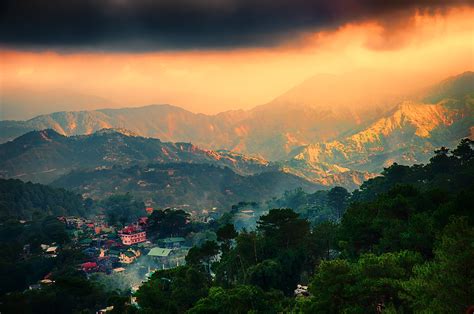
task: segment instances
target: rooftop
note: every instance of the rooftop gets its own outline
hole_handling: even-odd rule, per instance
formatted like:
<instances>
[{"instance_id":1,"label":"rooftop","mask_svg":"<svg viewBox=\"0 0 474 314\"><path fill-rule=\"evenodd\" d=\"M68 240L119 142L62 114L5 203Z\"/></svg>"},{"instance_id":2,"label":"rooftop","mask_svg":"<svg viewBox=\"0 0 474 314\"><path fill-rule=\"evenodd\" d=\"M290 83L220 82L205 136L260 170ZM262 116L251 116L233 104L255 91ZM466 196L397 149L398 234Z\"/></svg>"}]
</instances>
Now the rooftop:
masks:
<instances>
[{"instance_id":1,"label":"rooftop","mask_svg":"<svg viewBox=\"0 0 474 314\"><path fill-rule=\"evenodd\" d=\"M121 233L126 234L131 234L140 232L144 232L145 231L141 228L134 225L129 225L121 230Z\"/></svg>"},{"instance_id":2,"label":"rooftop","mask_svg":"<svg viewBox=\"0 0 474 314\"><path fill-rule=\"evenodd\" d=\"M167 257L171 253L172 249L163 248L157 247L153 248L152 248L148 254L148 256L157 257Z\"/></svg>"}]
</instances>

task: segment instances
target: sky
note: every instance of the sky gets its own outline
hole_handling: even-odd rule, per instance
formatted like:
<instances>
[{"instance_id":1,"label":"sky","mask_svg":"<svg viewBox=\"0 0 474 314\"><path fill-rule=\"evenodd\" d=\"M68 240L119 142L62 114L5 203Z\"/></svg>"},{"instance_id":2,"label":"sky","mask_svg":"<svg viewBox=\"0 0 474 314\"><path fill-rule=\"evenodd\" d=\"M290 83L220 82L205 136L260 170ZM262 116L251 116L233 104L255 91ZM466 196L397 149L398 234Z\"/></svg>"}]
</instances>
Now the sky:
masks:
<instances>
[{"instance_id":1,"label":"sky","mask_svg":"<svg viewBox=\"0 0 474 314\"><path fill-rule=\"evenodd\" d=\"M404 0L400 1L352 0L317 0L313 1L186 0L93 0L50 1L42 0L5 0L0 5L0 119L25 119L49 111L89 109L169 103L196 112L212 114L233 109L248 109L268 102L291 88L316 75L326 73L349 77L363 78L364 73L379 73L375 77L398 93L416 89L474 68L474 5L470 1ZM333 93L341 92L343 85Z\"/></svg>"}]
</instances>

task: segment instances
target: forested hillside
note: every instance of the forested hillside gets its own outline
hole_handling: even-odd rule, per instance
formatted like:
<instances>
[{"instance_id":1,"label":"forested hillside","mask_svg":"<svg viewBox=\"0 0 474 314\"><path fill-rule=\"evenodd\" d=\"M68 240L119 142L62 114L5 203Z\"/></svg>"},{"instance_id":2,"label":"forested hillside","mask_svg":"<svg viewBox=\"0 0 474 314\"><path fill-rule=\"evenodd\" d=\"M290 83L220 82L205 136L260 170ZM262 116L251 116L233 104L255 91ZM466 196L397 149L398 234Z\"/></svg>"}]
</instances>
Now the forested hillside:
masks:
<instances>
[{"instance_id":1,"label":"forested hillside","mask_svg":"<svg viewBox=\"0 0 474 314\"><path fill-rule=\"evenodd\" d=\"M115 310L121 313L189 313L370 313L374 312L403 313L463 313L471 306L474 296L474 142L465 138L452 152L445 148L438 149L427 165L403 166L395 164L385 169L381 176L367 181L360 189L351 194L340 188L310 194L300 190L286 193L283 197L272 199L268 204L275 207L259 218L255 230L235 231L232 212L208 226L207 232L215 235L216 241L208 240L190 250L186 257L186 265L156 272L134 293L138 306L130 305L128 293L108 292L98 283L75 271L63 272L68 262L78 261L72 256L60 258L62 265L51 273L56 283L40 290L13 293L2 296L1 312L29 313L64 312L93 312L98 306L113 305ZM306 217L307 211L315 208L330 215L309 221ZM297 212L289 208L277 208L293 206ZM157 211L152 220L161 215ZM18 230L29 230L16 225ZM30 270L23 273L34 276ZM68 241L60 238L56 241Z\"/></svg>"},{"instance_id":2,"label":"forested hillside","mask_svg":"<svg viewBox=\"0 0 474 314\"><path fill-rule=\"evenodd\" d=\"M8 180L0 179L0 218L4 219L9 218L30 219L36 214L41 216L50 215L75 215L86 216L90 208L84 205L84 202L81 196L68 191L39 184L34 184L30 182L26 183L19 180L11 179Z\"/></svg>"},{"instance_id":3,"label":"forested hillside","mask_svg":"<svg viewBox=\"0 0 474 314\"><path fill-rule=\"evenodd\" d=\"M229 169L206 164L178 163L167 163L163 164L150 164L146 166L116 167L109 169L86 171L75 171L58 179L51 184L55 186L62 187L95 199L101 198L118 193L130 193L142 200L151 199L156 206L162 207L188 204L191 208L209 207L230 208L233 204L243 201L265 201L273 197L279 196L288 190L300 187L306 191L312 192L323 187L288 173L280 172L266 172L248 176L242 176Z\"/></svg>"},{"instance_id":4,"label":"forested hillside","mask_svg":"<svg viewBox=\"0 0 474 314\"><path fill-rule=\"evenodd\" d=\"M0 145L0 177L14 178L46 184L73 170L82 169L110 168L114 166L129 166L137 164L178 162L210 164L229 167L238 173L247 175L277 169L276 167L270 168L268 162L262 159L249 157L235 153L224 151L210 151L201 149L189 143L167 143L156 139L140 137L124 129L103 129L90 135L65 137L52 129L39 131L33 131L25 134L10 142Z\"/></svg>"},{"instance_id":5,"label":"forested hillside","mask_svg":"<svg viewBox=\"0 0 474 314\"><path fill-rule=\"evenodd\" d=\"M359 192L353 194L351 203L340 221L320 223L311 229L309 222L301 218L290 209L274 209L260 219L256 230L236 233L230 225L217 230L218 242L210 242L189 252L187 259L188 265L174 270L158 271L137 293L138 301L143 310L153 312L163 309L167 312L212 313L230 312L235 313L257 312L352 313L363 313L380 311L445 313L465 311L474 299L474 225L474 210L472 200L474 196L474 159L473 142L465 140L452 152L440 149L427 165L407 167L395 165L385 170L382 177L368 181ZM293 291L299 284L309 285L309 295L293 298ZM163 282L161 278L170 278L170 283ZM210 276L211 270L215 277Z\"/></svg>"}]
</instances>

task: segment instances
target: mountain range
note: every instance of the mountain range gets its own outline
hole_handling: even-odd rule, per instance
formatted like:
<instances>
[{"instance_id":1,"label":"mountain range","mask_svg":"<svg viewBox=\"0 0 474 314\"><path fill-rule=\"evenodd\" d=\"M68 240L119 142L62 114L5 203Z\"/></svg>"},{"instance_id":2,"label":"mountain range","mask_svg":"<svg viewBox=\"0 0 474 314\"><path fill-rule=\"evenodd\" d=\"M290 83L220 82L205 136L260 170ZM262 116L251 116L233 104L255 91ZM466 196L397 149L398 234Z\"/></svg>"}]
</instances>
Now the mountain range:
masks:
<instances>
[{"instance_id":1,"label":"mountain range","mask_svg":"<svg viewBox=\"0 0 474 314\"><path fill-rule=\"evenodd\" d=\"M434 149L441 146L454 146L460 138L474 136L474 72L465 72L424 90L408 95L393 95L386 91L376 91L377 86L366 86L363 81L344 82L331 76L308 80L266 104L247 111L240 110L224 112L216 115L197 114L169 105L152 105L147 107L52 113L24 121L0 121L0 140L5 142L32 130L45 130L27 134L0 146L0 170L3 177L16 177L42 182L50 182L75 169L91 169L116 165L127 166L157 162L163 163L170 162L203 163L228 167L238 175L248 175L271 171L280 171L296 175L314 183L327 186L340 185L353 188L394 162L409 164L426 162ZM345 90L331 97L334 86L344 86ZM322 80L326 84L314 85Z\"/></svg>"},{"instance_id":2,"label":"mountain range","mask_svg":"<svg viewBox=\"0 0 474 314\"><path fill-rule=\"evenodd\" d=\"M280 170L277 164L261 159L226 151L211 151L201 149L189 143L172 143L138 136L126 130L102 129L90 135L64 136L51 129L39 131L32 131L0 146L0 176L50 184L56 187L62 187L91 198L100 199L118 193L130 193L152 205L161 207L182 205L206 207L228 207L240 201L264 201L280 195L285 191L300 188L306 191L314 191L326 187Z\"/></svg>"},{"instance_id":3,"label":"mountain range","mask_svg":"<svg viewBox=\"0 0 474 314\"><path fill-rule=\"evenodd\" d=\"M52 129L63 135L79 135L90 134L105 128L123 128L145 137L159 138L163 141L180 142L190 142L200 147L213 150L224 149L246 154L259 156L271 160L281 160L293 149L299 146L310 143L315 140L324 140L336 137L340 134L356 126L359 118L343 110L335 113L325 109L307 107L274 109L269 105L263 108L259 107L249 111L242 110L225 112L215 115L196 114L171 105L151 105L146 107L67 112L59 112L47 115L42 115L27 121L0 121L0 141L5 142L29 131L35 130Z\"/></svg>"},{"instance_id":4,"label":"mountain range","mask_svg":"<svg viewBox=\"0 0 474 314\"><path fill-rule=\"evenodd\" d=\"M226 149L249 155L256 155L272 161L285 159L288 153L299 146L337 138L342 135L375 119L399 100L400 96L391 94L387 91L379 92L382 86L375 86L367 81L352 79L348 81L344 76L326 75L318 75L289 90L268 103L249 110L240 110L228 111L213 115L198 114L170 105L150 105L145 107L80 111L55 112L51 114L41 115L26 121L0 121L0 142L11 140L31 130L53 129L63 135L78 135L91 134L103 128L120 128L127 129L141 136L157 138L167 142L190 142L202 148L215 150ZM333 92L338 87L344 88L344 92Z\"/></svg>"},{"instance_id":5,"label":"mountain range","mask_svg":"<svg viewBox=\"0 0 474 314\"><path fill-rule=\"evenodd\" d=\"M44 183L49 183L57 178L74 170L83 169L104 169L116 166L126 166L153 163L186 163L209 164L221 167L227 167L241 175L248 175L266 171L277 170L270 163L262 159L225 151L211 151L201 149L189 143L177 143L163 142L158 139L140 137L127 130L119 129L102 129L90 135L72 136L64 136L51 129L29 132L14 140L0 145L0 172L3 177L13 178Z\"/></svg>"},{"instance_id":6,"label":"mountain range","mask_svg":"<svg viewBox=\"0 0 474 314\"><path fill-rule=\"evenodd\" d=\"M474 98L467 98L463 100L451 99L445 99L435 104L428 104L405 101L400 104L387 115L377 120L362 130L337 140L315 143L295 149L290 156L290 160L302 161L312 167L319 167L323 165L336 165L347 169L372 172L377 172L395 162L405 164L425 163L434 150L442 146L454 147L461 137L473 137L474 125Z\"/></svg>"}]
</instances>

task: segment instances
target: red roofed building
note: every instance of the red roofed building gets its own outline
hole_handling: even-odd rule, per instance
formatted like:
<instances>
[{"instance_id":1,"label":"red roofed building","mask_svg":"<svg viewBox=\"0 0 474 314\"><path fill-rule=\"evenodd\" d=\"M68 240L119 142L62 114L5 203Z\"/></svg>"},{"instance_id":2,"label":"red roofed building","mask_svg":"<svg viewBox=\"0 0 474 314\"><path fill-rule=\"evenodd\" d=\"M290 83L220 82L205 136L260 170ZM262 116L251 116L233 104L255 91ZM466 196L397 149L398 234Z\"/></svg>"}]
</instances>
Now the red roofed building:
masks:
<instances>
[{"instance_id":1,"label":"red roofed building","mask_svg":"<svg viewBox=\"0 0 474 314\"><path fill-rule=\"evenodd\" d=\"M81 265L82 270L86 272L88 272L95 271L97 268L97 263L93 262L86 262Z\"/></svg>"},{"instance_id":2,"label":"red roofed building","mask_svg":"<svg viewBox=\"0 0 474 314\"><path fill-rule=\"evenodd\" d=\"M123 244L126 245L131 245L142 242L146 241L146 231L145 231L140 227L138 227L134 225L129 225L121 230L119 233L121 239Z\"/></svg>"}]
</instances>

